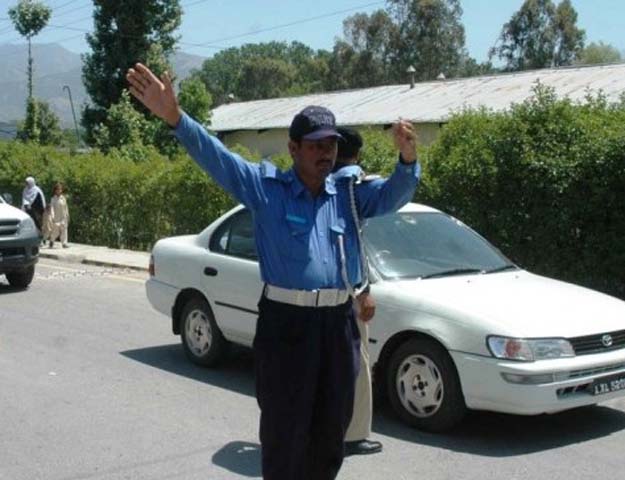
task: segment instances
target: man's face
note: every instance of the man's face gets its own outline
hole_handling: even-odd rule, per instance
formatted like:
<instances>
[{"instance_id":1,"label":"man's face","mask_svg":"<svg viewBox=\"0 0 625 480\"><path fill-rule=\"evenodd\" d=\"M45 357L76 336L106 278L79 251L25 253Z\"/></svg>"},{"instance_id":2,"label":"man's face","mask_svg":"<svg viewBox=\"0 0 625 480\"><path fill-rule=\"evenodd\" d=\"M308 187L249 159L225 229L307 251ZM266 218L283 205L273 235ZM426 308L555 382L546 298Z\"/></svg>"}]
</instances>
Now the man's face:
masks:
<instances>
[{"instance_id":1,"label":"man's face","mask_svg":"<svg viewBox=\"0 0 625 480\"><path fill-rule=\"evenodd\" d=\"M319 183L324 181L326 177L330 174L335 164L337 152L337 141L336 137L329 137L318 140L302 140L298 142L294 141L289 141L289 150L294 163L294 167L303 182L308 182Z\"/></svg>"}]
</instances>

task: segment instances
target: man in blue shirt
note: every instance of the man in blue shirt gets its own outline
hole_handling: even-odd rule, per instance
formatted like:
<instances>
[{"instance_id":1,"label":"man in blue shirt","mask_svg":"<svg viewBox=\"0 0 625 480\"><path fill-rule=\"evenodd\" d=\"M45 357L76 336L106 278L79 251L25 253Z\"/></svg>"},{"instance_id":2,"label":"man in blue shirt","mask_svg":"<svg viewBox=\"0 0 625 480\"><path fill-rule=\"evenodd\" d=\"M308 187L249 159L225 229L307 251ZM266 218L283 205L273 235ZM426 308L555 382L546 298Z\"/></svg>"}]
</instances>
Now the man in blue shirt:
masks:
<instances>
[{"instance_id":1,"label":"man in blue shirt","mask_svg":"<svg viewBox=\"0 0 625 480\"><path fill-rule=\"evenodd\" d=\"M352 212L352 202L345 182L336 182L331 174L336 159L338 134L333 113L322 107L307 107L294 117L289 130L289 151L293 160L293 169L283 173L270 163L254 164L231 152L179 108L169 76L157 77L145 66L138 64L127 73L131 94L173 128L177 137L197 163L252 212L261 276L266 285L259 303L259 314L254 342L257 398L261 410L260 431L264 480L330 480L336 478L344 457L343 439L352 414L355 381L358 373L360 339L356 325L350 295L362 280L358 238ZM395 211L411 199L419 179L414 130L408 122L401 121L393 127L395 141L400 151L400 161L389 179L360 183L355 190L358 215L364 218Z\"/></svg>"}]
</instances>

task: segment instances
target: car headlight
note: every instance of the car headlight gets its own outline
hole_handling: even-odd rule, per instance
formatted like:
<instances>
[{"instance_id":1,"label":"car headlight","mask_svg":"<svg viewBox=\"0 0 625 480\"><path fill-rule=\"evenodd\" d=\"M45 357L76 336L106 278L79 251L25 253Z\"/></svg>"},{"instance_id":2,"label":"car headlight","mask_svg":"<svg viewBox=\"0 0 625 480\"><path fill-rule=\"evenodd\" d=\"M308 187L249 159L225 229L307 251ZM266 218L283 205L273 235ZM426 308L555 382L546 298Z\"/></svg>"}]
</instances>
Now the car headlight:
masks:
<instances>
[{"instance_id":1,"label":"car headlight","mask_svg":"<svg viewBox=\"0 0 625 480\"><path fill-rule=\"evenodd\" d=\"M568 340L561 338L524 339L494 336L487 337L487 345L492 355L497 358L503 359L529 362L538 360L551 359L576 356L572 347Z\"/></svg>"},{"instance_id":2,"label":"car headlight","mask_svg":"<svg viewBox=\"0 0 625 480\"><path fill-rule=\"evenodd\" d=\"M26 218L21 221L20 224L19 228L20 232L30 232L36 230L36 226L32 218Z\"/></svg>"}]
</instances>

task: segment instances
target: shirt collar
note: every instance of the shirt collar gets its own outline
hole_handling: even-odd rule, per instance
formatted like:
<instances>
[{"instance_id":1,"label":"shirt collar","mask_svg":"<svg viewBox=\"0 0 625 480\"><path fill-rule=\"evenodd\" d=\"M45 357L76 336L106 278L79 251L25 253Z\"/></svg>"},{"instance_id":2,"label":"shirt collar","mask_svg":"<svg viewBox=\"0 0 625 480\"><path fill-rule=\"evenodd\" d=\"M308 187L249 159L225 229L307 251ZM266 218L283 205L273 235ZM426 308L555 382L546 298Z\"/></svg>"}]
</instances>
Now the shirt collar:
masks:
<instances>
[{"instance_id":1,"label":"shirt collar","mask_svg":"<svg viewBox=\"0 0 625 480\"><path fill-rule=\"evenodd\" d=\"M300 195L307 190L305 186L301 181L293 168L288 171L289 180L288 180L291 184L291 190L295 198ZM328 175L325 180L324 189L325 193L329 195L334 195L337 193L335 184L335 180L333 175Z\"/></svg>"}]
</instances>

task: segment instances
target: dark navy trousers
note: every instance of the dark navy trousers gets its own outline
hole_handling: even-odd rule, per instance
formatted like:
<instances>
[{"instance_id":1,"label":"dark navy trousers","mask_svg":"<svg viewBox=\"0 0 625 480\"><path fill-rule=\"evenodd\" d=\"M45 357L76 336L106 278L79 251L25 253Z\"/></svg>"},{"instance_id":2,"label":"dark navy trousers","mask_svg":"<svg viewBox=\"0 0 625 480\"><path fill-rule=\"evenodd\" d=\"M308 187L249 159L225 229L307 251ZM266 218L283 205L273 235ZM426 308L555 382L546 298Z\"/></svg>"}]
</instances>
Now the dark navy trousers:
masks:
<instances>
[{"instance_id":1,"label":"dark navy trousers","mask_svg":"<svg viewBox=\"0 0 625 480\"><path fill-rule=\"evenodd\" d=\"M344 458L344 436L352 416L355 382L358 374L360 339L351 302L335 307L299 307L272 301L262 297L259 303L259 315L254 343L257 400L261 410L260 437L262 452L262 468L264 480L331 480L336 478Z\"/></svg>"}]
</instances>

